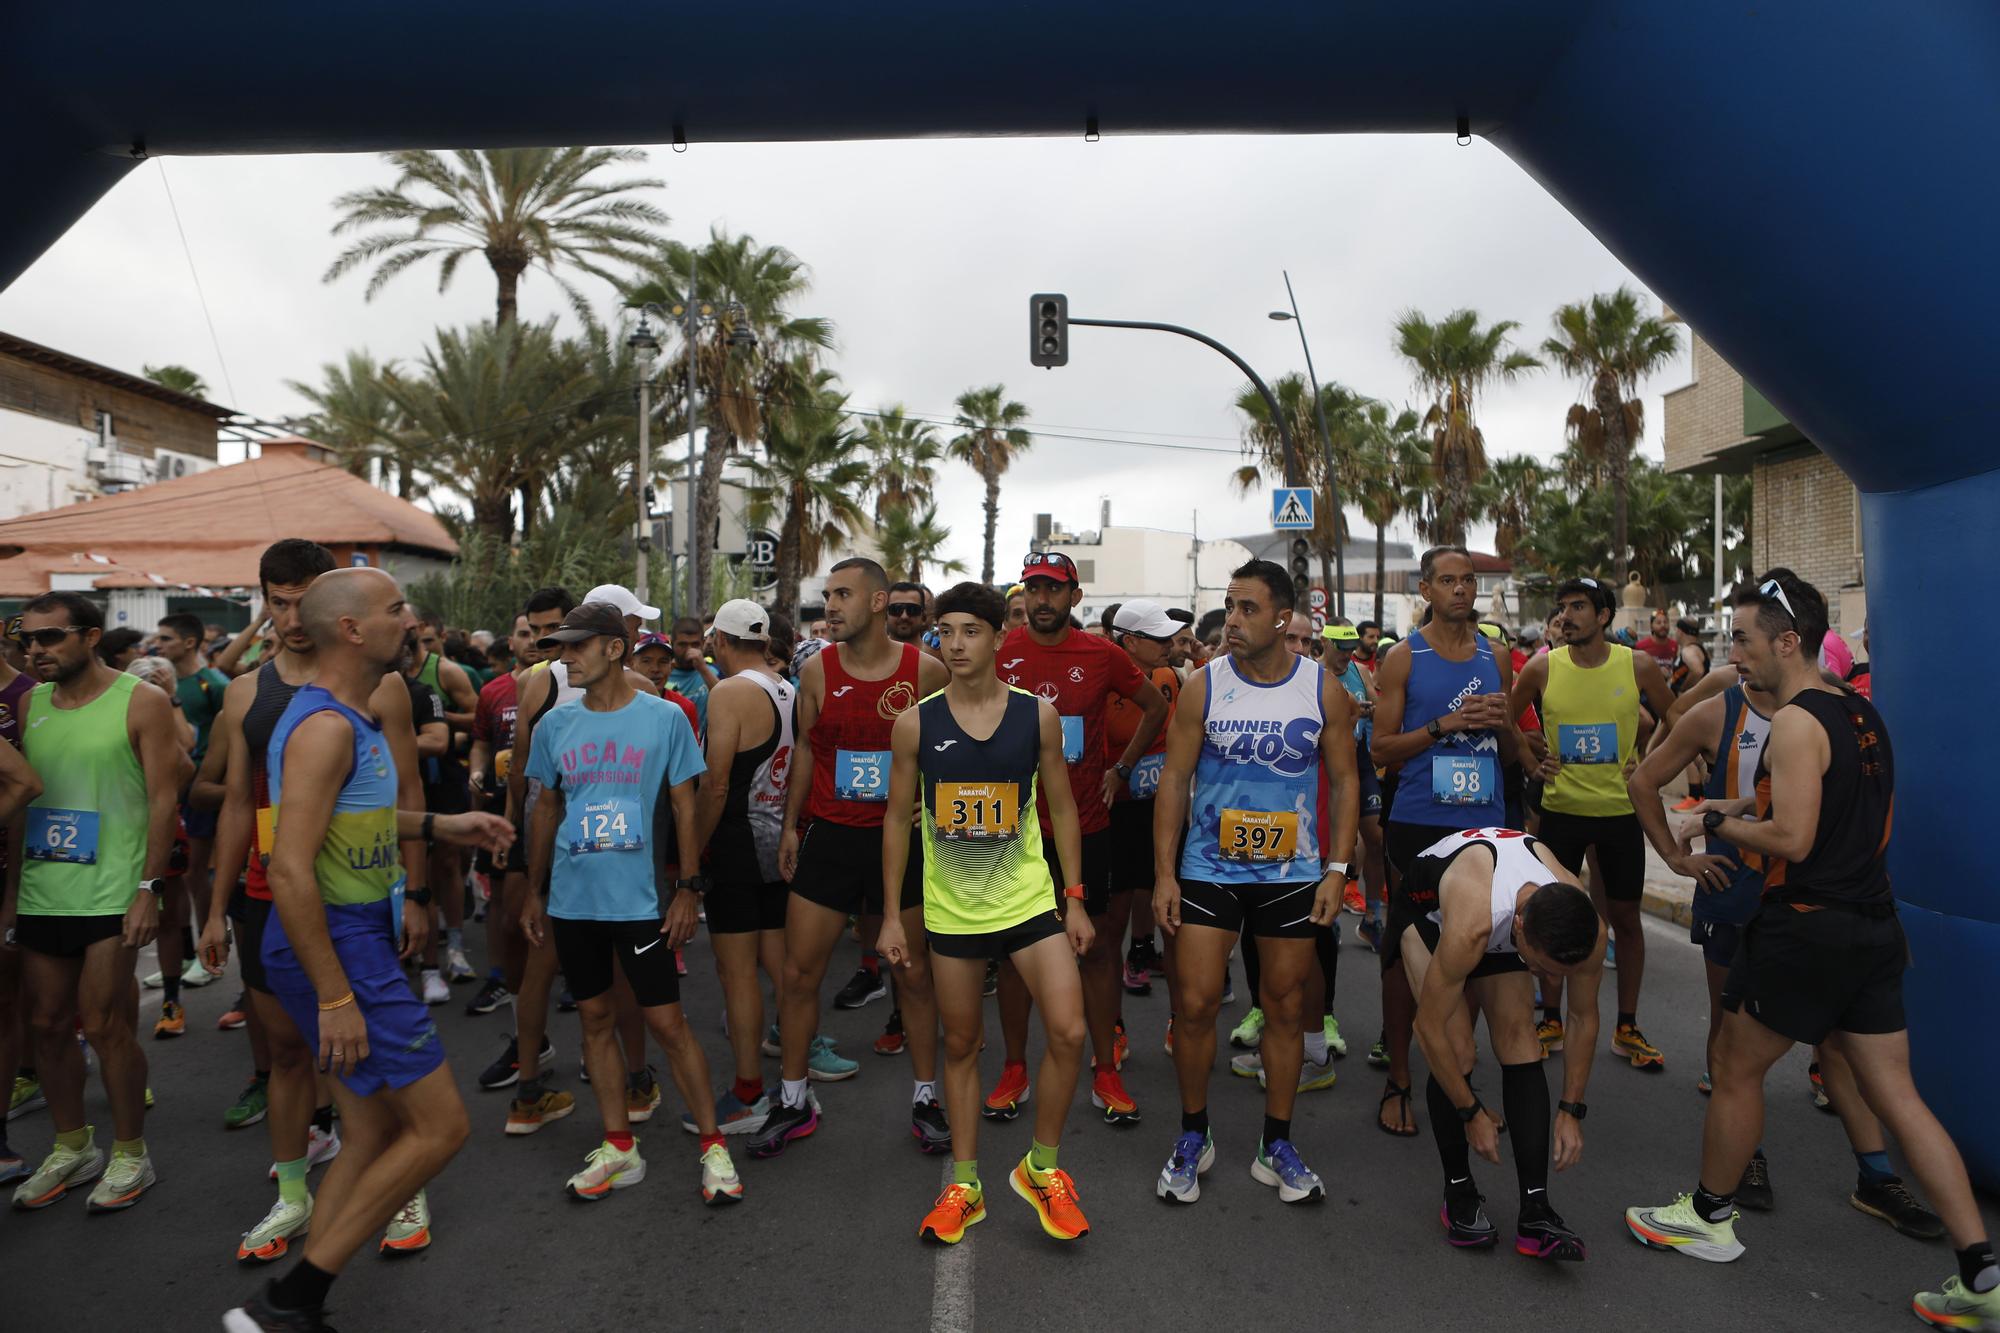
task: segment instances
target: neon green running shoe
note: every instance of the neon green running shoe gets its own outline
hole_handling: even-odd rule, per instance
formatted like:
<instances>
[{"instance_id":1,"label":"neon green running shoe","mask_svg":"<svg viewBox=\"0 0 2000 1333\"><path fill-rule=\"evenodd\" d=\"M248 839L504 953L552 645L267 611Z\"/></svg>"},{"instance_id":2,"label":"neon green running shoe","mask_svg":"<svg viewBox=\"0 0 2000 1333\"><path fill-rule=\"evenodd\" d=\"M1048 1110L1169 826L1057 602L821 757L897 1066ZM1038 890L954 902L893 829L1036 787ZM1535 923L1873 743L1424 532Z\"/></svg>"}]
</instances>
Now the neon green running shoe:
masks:
<instances>
[{"instance_id":1,"label":"neon green running shoe","mask_svg":"<svg viewBox=\"0 0 2000 1333\"><path fill-rule=\"evenodd\" d=\"M264 1120L268 1112L268 1090L266 1081L260 1078L253 1078L232 1105L226 1109L224 1117L226 1128L233 1129L248 1127Z\"/></svg>"},{"instance_id":2,"label":"neon green running shoe","mask_svg":"<svg viewBox=\"0 0 2000 1333\"><path fill-rule=\"evenodd\" d=\"M38 1080L16 1075L14 1079L8 1111L5 1118L11 1120L46 1106L46 1098Z\"/></svg>"},{"instance_id":3,"label":"neon green running shoe","mask_svg":"<svg viewBox=\"0 0 2000 1333\"><path fill-rule=\"evenodd\" d=\"M1261 1007L1253 1006L1245 1015L1241 1022L1230 1032L1229 1041L1232 1046L1242 1049L1254 1050L1260 1046L1265 1020Z\"/></svg>"},{"instance_id":4,"label":"neon green running shoe","mask_svg":"<svg viewBox=\"0 0 2000 1333\"><path fill-rule=\"evenodd\" d=\"M2000 1286L1983 1294L1968 1290L1956 1274L1945 1279L1940 1292L1918 1292L1912 1300L1912 1312L1927 1323L1937 1327L1968 1330L2000 1330Z\"/></svg>"},{"instance_id":5,"label":"neon green running shoe","mask_svg":"<svg viewBox=\"0 0 2000 1333\"><path fill-rule=\"evenodd\" d=\"M1653 1248L1676 1250L1692 1257L1720 1263L1734 1261L1746 1251L1736 1239L1733 1228L1734 1214L1718 1222L1710 1222L1695 1211L1691 1194L1681 1194L1671 1205L1655 1208L1634 1207L1626 1210L1626 1221L1631 1234L1642 1243Z\"/></svg>"},{"instance_id":6,"label":"neon green running shoe","mask_svg":"<svg viewBox=\"0 0 2000 1333\"><path fill-rule=\"evenodd\" d=\"M1344 1057L1348 1052L1347 1044L1341 1034L1337 1020L1331 1013L1323 1016L1322 1030L1328 1048L1335 1057Z\"/></svg>"},{"instance_id":7,"label":"neon green running shoe","mask_svg":"<svg viewBox=\"0 0 2000 1333\"><path fill-rule=\"evenodd\" d=\"M283 1257L288 1252L291 1240L302 1239L307 1233L313 1209L313 1198L308 1194L300 1203L290 1203L281 1198L275 1201L263 1219L242 1237L235 1255L239 1262L272 1262Z\"/></svg>"}]
</instances>

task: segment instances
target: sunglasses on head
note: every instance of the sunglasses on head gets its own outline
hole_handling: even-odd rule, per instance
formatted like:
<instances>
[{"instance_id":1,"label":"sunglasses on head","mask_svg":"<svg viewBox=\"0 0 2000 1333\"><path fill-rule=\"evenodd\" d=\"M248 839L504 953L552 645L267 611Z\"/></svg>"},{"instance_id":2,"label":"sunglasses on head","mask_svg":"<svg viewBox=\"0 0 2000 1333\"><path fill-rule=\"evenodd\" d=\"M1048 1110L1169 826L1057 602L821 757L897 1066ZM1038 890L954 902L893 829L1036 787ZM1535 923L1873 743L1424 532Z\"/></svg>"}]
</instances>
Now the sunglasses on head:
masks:
<instances>
[{"instance_id":1,"label":"sunglasses on head","mask_svg":"<svg viewBox=\"0 0 2000 1333\"><path fill-rule=\"evenodd\" d=\"M887 607L887 613L891 616L920 616L923 612L923 607L921 603L890 603Z\"/></svg>"},{"instance_id":2,"label":"sunglasses on head","mask_svg":"<svg viewBox=\"0 0 2000 1333\"><path fill-rule=\"evenodd\" d=\"M1788 599L1781 584L1776 579L1764 581L1758 588L1758 595L1767 600L1776 601L1796 625L1798 619L1797 614Z\"/></svg>"},{"instance_id":3,"label":"sunglasses on head","mask_svg":"<svg viewBox=\"0 0 2000 1333\"><path fill-rule=\"evenodd\" d=\"M64 627L47 627L35 630L22 630L17 636L21 642L44 647L53 647L60 643L70 635L84 632L83 627L68 626Z\"/></svg>"},{"instance_id":4,"label":"sunglasses on head","mask_svg":"<svg viewBox=\"0 0 2000 1333\"><path fill-rule=\"evenodd\" d=\"M1046 566L1070 571L1074 571L1074 565L1070 558L1060 552L1036 552L1028 555L1023 562L1023 568L1032 568Z\"/></svg>"}]
</instances>

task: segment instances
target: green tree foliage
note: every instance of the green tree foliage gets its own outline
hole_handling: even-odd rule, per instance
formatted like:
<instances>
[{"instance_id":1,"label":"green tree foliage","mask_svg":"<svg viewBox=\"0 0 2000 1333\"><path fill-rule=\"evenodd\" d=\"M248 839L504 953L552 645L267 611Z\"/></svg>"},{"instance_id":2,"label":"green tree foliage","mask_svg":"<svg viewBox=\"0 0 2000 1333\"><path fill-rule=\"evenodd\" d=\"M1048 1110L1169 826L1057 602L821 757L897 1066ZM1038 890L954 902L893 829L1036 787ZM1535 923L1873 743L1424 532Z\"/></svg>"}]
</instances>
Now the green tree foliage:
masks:
<instances>
[{"instance_id":1,"label":"green tree foliage","mask_svg":"<svg viewBox=\"0 0 2000 1333\"><path fill-rule=\"evenodd\" d=\"M184 366L172 363L158 366L148 364L143 366L142 373L144 378L172 391L199 398L205 398L210 391L206 382L198 373Z\"/></svg>"},{"instance_id":2,"label":"green tree foliage","mask_svg":"<svg viewBox=\"0 0 2000 1333\"><path fill-rule=\"evenodd\" d=\"M833 386L831 372L809 372L801 366L798 373L814 380L808 396L771 415L761 456L749 460L754 483L748 490L747 518L754 525L778 523L777 588L772 610L796 619L800 580L817 565L824 550L845 542L866 516L857 498L866 488L872 471L859 435L846 412L846 395Z\"/></svg>"},{"instance_id":3,"label":"green tree foliage","mask_svg":"<svg viewBox=\"0 0 2000 1333\"><path fill-rule=\"evenodd\" d=\"M949 442L949 457L972 466L985 486L983 551L981 581L989 585L994 583L997 523L1001 479L1021 453L1033 446L1033 435L1024 427L1030 413L1026 405L1006 398L1005 386L999 383L963 391L956 400L955 423L962 431Z\"/></svg>"},{"instance_id":4,"label":"green tree foliage","mask_svg":"<svg viewBox=\"0 0 2000 1333\"><path fill-rule=\"evenodd\" d=\"M1542 364L1531 354L1508 347L1507 337L1519 324L1503 320L1482 328L1477 311L1460 308L1434 324L1419 311L1406 311L1395 323L1393 345L1412 367L1419 390L1430 401L1421 423L1430 436L1430 459L1435 476L1436 502L1432 539L1444 544L1464 544L1467 528L1477 515L1472 490L1486 469L1485 441L1476 419L1480 397L1496 383L1509 382Z\"/></svg>"},{"instance_id":5,"label":"green tree foliage","mask_svg":"<svg viewBox=\"0 0 2000 1333\"><path fill-rule=\"evenodd\" d=\"M421 455L407 448L404 413L383 386L383 375L394 367L378 365L366 350L349 350L342 363L323 363L318 386L288 379L286 386L312 404L313 411L302 424L306 434L338 451L343 468L356 475L370 478L379 464L384 480L393 471L397 496L409 501L418 494L417 474Z\"/></svg>"}]
</instances>

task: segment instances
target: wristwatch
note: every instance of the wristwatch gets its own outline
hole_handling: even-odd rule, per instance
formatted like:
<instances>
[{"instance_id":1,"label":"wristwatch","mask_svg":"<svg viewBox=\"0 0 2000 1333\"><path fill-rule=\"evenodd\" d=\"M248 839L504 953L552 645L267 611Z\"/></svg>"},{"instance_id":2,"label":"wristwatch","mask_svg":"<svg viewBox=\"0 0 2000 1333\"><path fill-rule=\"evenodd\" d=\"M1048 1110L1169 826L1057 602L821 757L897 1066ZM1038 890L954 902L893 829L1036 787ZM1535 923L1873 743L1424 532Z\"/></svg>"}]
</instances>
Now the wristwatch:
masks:
<instances>
[{"instance_id":1,"label":"wristwatch","mask_svg":"<svg viewBox=\"0 0 2000 1333\"><path fill-rule=\"evenodd\" d=\"M137 887L139 891L149 892L159 899L164 894L166 881L164 876L140 880Z\"/></svg>"},{"instance_id":2,"label":"wristwatch","mask_svg":"<svg viewBox=\"0 0 2000 1333\"><path fill-rule=\"evenodd\" d=\"M1711 834L1717 834L1726 815L1718 811L1711 810L1703 814L1701 823L1704 833Z\"/></svg>"},{"instance_id":3,"label":"wristwatch","mask_svg":"<svg viewBox=\"0 0 2000 1333\"><path fill-rule=\"evenodd\" d=\"M428 887L412 890L407 890L405 894L405 901L421 907L428 907L432 901L432 892Z\"/></svg>"},{"instance_id":4,"label":"wristwatch","mask_svg":"<svg viewBox=\"0 0 2000 1333\"><path fill-rule=\"evenodd\" d=\"M709 890L711 882L709 877L704 875L697 875L689 878L675 879L674 886L677 891L688 891L703 897Z\"/></svg>"},{"instance_id":5,"label":"wristwatch","mask_svg":"<svg viewBox=\"0 0 2000 1333\"><path fill-rule=\"evenodd\" d=\"M1456 1108L1457 1114L1463 1123L1468 1124L1484 1109L1482 1102L1475 1096L1475 1100L1469 1107L1461 1108Z\"/></svg>"},{"instance_id":6,"label":"wristwatch","mask_svg":"<svg viewBox=\"0 0 2000 1333\"><path fill-rule=\"evenodd\" d=\"M1120 761L1114 764L1113 768L1121 780L1129 780L1133 770L1132 765Z\"/></svg>"},{"instance_id":7,"label":"wristwatch","mask_svg":"<svg viewBox=\"0 0 2000 1333\"><path fill-rule=\"evenodd\" d=\"M1587 1111L1587 1104L1579 1102L1561 1101L1557 1102L1557 1110L1570 1115L1573 1119L1580 1121L1585 1118Z\"/></svg>"},{"instance_id":8,"label":"wristwatch","mask_svg":"<svg viewBox=\"0 0 2000 1333\"><path fill-rule=\"evenodd\" d=\"M1426 730L1433 740L1442 738L1443 732L1440 719L1433 717L1426 725Z\"/></svg>"}]
</instances>

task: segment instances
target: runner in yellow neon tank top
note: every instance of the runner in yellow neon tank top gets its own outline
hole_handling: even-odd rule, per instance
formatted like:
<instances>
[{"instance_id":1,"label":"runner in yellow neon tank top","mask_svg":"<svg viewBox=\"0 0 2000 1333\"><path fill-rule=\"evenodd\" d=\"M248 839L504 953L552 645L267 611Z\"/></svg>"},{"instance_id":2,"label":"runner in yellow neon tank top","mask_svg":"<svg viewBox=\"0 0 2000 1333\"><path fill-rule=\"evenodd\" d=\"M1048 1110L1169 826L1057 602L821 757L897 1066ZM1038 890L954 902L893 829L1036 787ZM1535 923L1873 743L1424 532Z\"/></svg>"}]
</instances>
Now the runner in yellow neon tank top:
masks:
<instances>
[{"instance_id":1,"label":"runner in yellow neon tank top","mask_svg":"<svg viewBox=\"0 0 2000 1333\"><path fill-rule=\"evenodd\" d=\"M1636 1068L1662 1072L1665 1058L1642 1035L1635 1020L1645 963L1645 940L1639 916L1645 869L1644 836L1626 790L1627 766L1636 759L1642 699L1656 719L1665 719L1674 699L1656 661L1606 639L1613 608L1609 590L1595 578L1579 577L1562 584L1556 598L1565 642L1528 661L1512 688L1511 711L1516 717L1530 705L1539 709L1544 729L1526 736L1545 786L1539 836L1573 874L1583 877L1587 853L1594 848L1602 882L1592 889L1609 921L1618 958L1618 1016L1612 1046ZM1544 1049L1561 1045L1561 978L1542 978Z\"/></svg>"}]
</instances>

